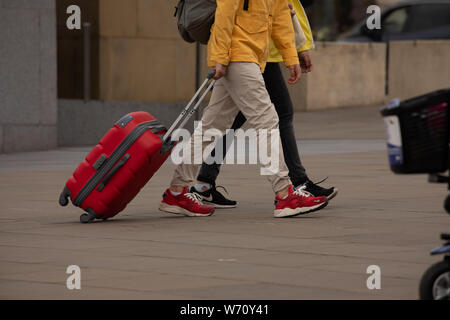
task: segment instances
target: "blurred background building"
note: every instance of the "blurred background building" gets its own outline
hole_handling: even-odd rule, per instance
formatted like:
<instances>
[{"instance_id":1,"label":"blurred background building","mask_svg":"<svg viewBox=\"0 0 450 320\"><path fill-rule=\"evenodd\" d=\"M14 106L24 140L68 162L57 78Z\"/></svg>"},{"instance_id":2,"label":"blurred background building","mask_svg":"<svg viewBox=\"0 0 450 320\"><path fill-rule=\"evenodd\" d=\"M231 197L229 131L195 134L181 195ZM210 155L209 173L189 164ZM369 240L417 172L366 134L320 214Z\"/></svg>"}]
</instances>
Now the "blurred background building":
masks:
<instances>
[{"instance_id":1,"label":"blurred background building","mask_svg":"<svg viewBox=\"0 0 450 320\"><path fill-rule=\"evenodd\" d=\"M365 19L367 6L376 5L383 9L388 6L392 5L399 2L399 0L314 0L306 9L312 28L313 26L314 35L316 40L329 41L335 40L340 35L347 32L358 23Z\"/></svg>"},{"instance_id":2,"label":"blurred background building","mask_svg":"<svg viewBox=\"0 0 450 320\"><path fill-rule=\"evenodd\" d=\"M194 46L184 43L177 34L175 19L171 17L178 0L57 0L58 39L58 97L63 98L83 98L83 34L88 30L67 30L66 25L66 8L73 3L82 7L83 21L90 23L91 53L90 93L92 99L135 100L187 100L191 92L191 87L185 85L188 75L196 74L194 68L195 58ZM334 41L364 19L366 15L366 8L373 3L384 7L399 0L316 0L314 1L305 1L315 39L319 41ZM170 77L161 77L158 81L148 82L161 72L173 75L176 83L169 82ZM169 92L166 87L172 87L174 92ZM130 79L133 85L130 89Z\"/></svg>"},{"instance_id":3,"label":"blurred background building","mask_svg":"<svg viewBox=\"0 0 450 320\"><path fill-rule=\"evenodd\" d=\"M59 146L85 145L95 143L108 127L125 113L139 109L151 112L168 125L194 92L199 80L207 73L205 48L184 42L177 32L176 20L173 16L178 0L0 0L0 153L47 149ZM395 97L403 99L445 87L450 87L450 8L450 1L338 0L304 0L316 42L316 48L312 53L315 69L313 73L303 76L300 84L289 88L297 111L304 111L366 105L381 105ZM385 9L398 4L395 10L383 12L382 30L369 31L364 28L367 7L373 3ZM69 5L78 5L81 9L82 30L70 30L65 26L69 15L66 11Z\"/></svg>"}]
</instances>

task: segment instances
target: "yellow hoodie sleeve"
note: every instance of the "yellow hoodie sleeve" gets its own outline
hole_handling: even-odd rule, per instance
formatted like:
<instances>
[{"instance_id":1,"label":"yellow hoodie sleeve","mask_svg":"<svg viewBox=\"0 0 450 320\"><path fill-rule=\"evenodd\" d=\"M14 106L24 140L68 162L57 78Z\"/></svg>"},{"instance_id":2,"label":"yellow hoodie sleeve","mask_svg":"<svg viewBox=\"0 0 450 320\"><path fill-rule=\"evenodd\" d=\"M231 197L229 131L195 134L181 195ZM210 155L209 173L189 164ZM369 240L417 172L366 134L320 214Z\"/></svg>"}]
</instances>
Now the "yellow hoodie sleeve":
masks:
<instances>
[{"instance_id":1,"label":"yellow hoodie sleeve","mask_svg":"<svg viewBox=\"0 0 450 320\"><path fill-rule=\"evenodd\" d=\"M297 15L297 17L304 32L306 39L306 41L304 45L299 51L300 52L306 51L314 49L314 42L311 28L305 11L299 0L291 0L290 2L292 3Z\"/></svg>"},{"instance_id":2,"label":"yellow hoodie sleeve","mask_svg":"<svg viewBox=\"0 0 450 320\"><path fill-rule=\"evenodd\" d=\"M294 35L294 31L291 17L289 9L286 0L277 0L273 18L272 31L272 38L275 45L278 50L282 56L286 66L291 66L299 63L296 47Z\"/></svg>"},{"instance_id":3,"label":"yellow hoodie sleeve","mask_svg":"<svg viewBox=\"0 0 450 320\"><path fill-rule=\"evenodd\" d=\"M211 34L210 40L208 44L211 50L208 50L209 57L208 61L214 61L224 65L228 65L230 61L230 50L235 19L238 8L239 8L240 0L217 0L217 7L215 15L215 22Z\"/></svg>"},{"instance_id":4,"label":"yellow hoodie sleeve","mask_svg":"<svg viewBox=\"0 0 450 320\"><path fill-rule=\"evenodd\" d=\"M302 48L297 51L301 52L310 50L314 48L314 42L312 33L308 19L306 13L299 0L288 0L293 6L296 13L301 26L306 38L306 41ZM271 39L269 55L268 62L281 62L284 60Z\"/></svg>"}]
</instances>

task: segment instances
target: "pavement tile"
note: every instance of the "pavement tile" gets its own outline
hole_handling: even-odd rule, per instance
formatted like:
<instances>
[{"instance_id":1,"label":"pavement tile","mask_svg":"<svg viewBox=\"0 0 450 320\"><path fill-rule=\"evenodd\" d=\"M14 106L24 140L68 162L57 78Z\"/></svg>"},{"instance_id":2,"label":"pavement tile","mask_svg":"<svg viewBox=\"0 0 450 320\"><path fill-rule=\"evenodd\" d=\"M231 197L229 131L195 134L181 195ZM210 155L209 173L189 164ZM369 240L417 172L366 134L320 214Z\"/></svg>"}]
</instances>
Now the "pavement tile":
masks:
<instances>
[{"instance_id":1,"label":"pavement tile","mask_svg":"<svg viewBox=\"0 0 450 320\"><path fill-rule=\"evenodd\" d=\"M440 244L439 233L448 231L449 221L441 205L448 194L445 185L428 184L426 175L394 175L388 167L386 151L379 150L380 140L385 139L382 120L377 116L378 108L362 108L300 114L296 115L296 132L309 140L298 144L306 150L302 160L314 182L330 175L324 185L337 185L339 193L326 209L314 214L292 219L273 219L273 194L265 178L260 176L257 166L224 166L218 184L226 185L231 197L239 201L238 209L218 211L211 218L195 219L165 214L157 209L174 167L172 163L166 163L124 212L109 221L85 225L79 223L80 210L72 206L61 208L56 202L63 185L89 148L68 148L45 152L38 152L0 156L0 299L300 299L416 299L420 277L428 267L441 258L428 255L430 250ZM80 265L82 272L82 291L69 291L65 286L67 265ZM366 286L368 265L379 265L382 272L382 289L370 291ZM331 137L344 146L343 153L336 153ZM318 123L326 124L320 132L313 127ZM334 124L337 118L342 124Z\"/></svg>"}]
</instances>

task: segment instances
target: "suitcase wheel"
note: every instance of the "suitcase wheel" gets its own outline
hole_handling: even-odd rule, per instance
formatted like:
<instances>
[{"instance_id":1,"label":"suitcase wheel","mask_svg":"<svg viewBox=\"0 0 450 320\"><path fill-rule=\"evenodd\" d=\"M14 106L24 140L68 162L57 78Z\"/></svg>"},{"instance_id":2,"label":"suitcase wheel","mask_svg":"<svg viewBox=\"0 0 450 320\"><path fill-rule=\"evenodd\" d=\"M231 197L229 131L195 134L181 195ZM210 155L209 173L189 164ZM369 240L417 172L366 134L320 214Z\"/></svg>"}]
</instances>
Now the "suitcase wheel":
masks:
<instances>
[{"instance_id":1,"label":"suitcase wheel","mask_svg":"<svg viewBox=\"0 0 450 320\"><path fill-rule=\"evenodd\" d=\"M64 189L60 195L59 200L59 204L62 206L67 206L69 202L68 198L71 197L72 197L72 193L70 191L67 187L64 187Z\"/></svg>"},{"instance_id":2,"label":"suitcase wheel","mask_svg":"<svg viewBox=\"0 0 450 320\"><path fill-rule=\"evenodd\" d=\"M80 222L83 223L88 223L94 220L96 218L93 215L84 213L80 215Z\"/></svg>"},{"instance_id":3,"label":"suitcase wheel","mask_svg":"<svg viewBox=\"0 0 450 320\"><path fill-rule=\"evenodd\" d=\"M88 208L87 207L86 212L88 212L81 215L80 216L80 222L83 223L88 223L96 219L101 219L106 220L102 218L100 218L102 217L95 213L95 211L90 208Z\"/></svg>"}]
</instances>

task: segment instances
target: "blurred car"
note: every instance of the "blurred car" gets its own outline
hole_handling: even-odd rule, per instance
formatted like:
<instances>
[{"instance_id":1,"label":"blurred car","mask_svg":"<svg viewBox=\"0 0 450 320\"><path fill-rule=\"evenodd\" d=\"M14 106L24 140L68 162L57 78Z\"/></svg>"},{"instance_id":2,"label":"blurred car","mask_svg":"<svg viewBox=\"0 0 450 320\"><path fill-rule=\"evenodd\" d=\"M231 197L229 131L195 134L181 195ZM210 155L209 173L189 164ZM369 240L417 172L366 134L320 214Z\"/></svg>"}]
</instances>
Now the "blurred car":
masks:
<instances>
[{"instance_id":1,"label":"blurred car","mask_svg":"<svg viewBox=\"0 0 450 320\"><path fill-rule=\"evenodd\" d=\"M359 24L348 34L338 41L363 42L386 42L394 40L439 39L450 39L450 0L410 0L408 1L402 1L395 5L386 8L381 14L381 29L368 30L366 20Z\"/></svg>"}]
</instances>

